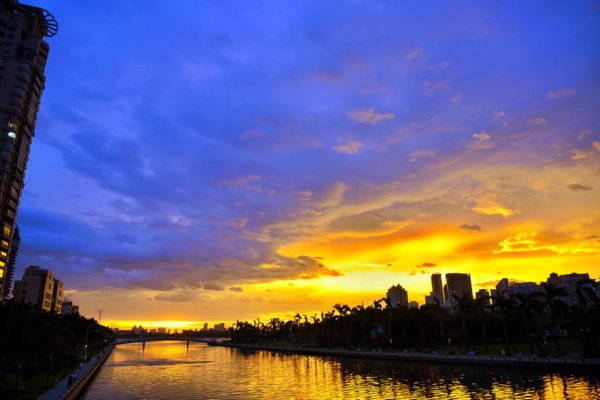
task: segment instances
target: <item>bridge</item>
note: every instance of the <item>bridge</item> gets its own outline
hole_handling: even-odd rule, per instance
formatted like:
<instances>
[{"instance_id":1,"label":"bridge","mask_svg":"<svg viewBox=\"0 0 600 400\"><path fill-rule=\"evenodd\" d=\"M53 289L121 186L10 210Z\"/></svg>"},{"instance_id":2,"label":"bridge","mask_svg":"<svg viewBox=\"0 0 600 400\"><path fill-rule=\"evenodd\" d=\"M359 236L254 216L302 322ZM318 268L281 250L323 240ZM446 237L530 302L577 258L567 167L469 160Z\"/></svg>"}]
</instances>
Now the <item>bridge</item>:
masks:
<instances>
[{"instance_id":1,"label":"bridge","mask_svg":"<svg viewBox=\"0 0 600 400\"><path fill-rule=\"evenodd\" d=\"M204 338L194 337L174 336L170 336L167 335L163 336L149 336L145 337L125 338L120 338L116 339L116 344L138 343L142 343L144 348L146 342L161 341L180 341L185 342L188 347L190 342L196 342L209 344L213 344L227 338Z\"/></svg>"}]
</instances>

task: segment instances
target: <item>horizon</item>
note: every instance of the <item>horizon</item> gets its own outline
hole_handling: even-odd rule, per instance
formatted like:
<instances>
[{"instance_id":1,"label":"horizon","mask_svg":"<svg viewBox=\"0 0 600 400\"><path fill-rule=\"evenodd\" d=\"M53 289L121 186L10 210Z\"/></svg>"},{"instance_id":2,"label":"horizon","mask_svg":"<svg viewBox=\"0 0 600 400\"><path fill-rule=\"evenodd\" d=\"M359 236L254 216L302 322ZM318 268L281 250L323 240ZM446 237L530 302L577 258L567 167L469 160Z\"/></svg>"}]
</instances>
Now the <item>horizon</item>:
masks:
<instances>
[{"instance_id":1,"label":"horizon","mask_svg":"<svg viewBox=\"0 0 600 400\"><path fill-rule=\"evenodd\" d=\"M336 304L370 304L396 283L405 287L411 300L423 304L432 273L470 273L474 292L504 278L541 283L551 274L587 273L600 281L600 114L600 55L595 38L600 37L600 8L591 2L550 4L546 1L490 3L456 2L429 7L417 2L260 2L246 3L178 1L172 8L157 0L136 4L71 4L42 0L31 2L52 12L61 28L51 39L44 91L18 215L21 239L15 279L31 264L53 271L83 315L94 318L100 309L107 324L158 322L186 326L326 311Z\"/></svg>"}]
</instances>

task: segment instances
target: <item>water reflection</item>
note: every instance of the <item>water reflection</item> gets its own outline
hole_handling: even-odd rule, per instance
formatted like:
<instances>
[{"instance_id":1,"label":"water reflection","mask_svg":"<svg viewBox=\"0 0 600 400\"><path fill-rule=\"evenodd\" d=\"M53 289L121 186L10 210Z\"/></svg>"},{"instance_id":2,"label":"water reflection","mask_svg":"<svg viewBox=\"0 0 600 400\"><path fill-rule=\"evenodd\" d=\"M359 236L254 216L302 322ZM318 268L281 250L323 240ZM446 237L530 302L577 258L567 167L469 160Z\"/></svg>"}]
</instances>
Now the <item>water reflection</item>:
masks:
<instances>
[{"instance_id":1,"label":"water reflection","mask_svg":"<svg viewBox=\"0 0 600 400\"><path fill-rule=\"evenodd\" d=\"M191 344L187 349L185 342L153 342L146 345L144 350L140 344L119 345L111 355L86 394L86 399L162 399L166 398L189 399L207 398L214 399L321 399L325 398L376 399L512 399L568 400L600 398L599 378L594 375L533 372L525 370L454 366L375 360L365 360L283 354L212 347L201 344Z\"/></svg>"}]
</instances>

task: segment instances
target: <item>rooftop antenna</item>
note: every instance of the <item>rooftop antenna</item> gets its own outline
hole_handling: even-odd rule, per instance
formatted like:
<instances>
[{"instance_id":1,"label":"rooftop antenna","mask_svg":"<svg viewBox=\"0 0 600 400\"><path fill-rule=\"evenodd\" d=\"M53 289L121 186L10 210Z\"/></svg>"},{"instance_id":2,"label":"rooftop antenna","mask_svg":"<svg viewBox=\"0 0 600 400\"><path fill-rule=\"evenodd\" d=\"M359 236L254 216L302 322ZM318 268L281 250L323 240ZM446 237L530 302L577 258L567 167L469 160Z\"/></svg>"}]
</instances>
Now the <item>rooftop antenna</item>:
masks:
<instances>
[{"instance_id":1,"label":"rooftop antenna","mask_svg":"<svg viewBox=\"0 0 600 400\"><path fill-rule=\"evenodd\" d=\"M101 322L102 314L104 310L103 309L99 309L101 310L98 310L99 317L98 321L99 325Z\"/></svg>"}]
</instances>

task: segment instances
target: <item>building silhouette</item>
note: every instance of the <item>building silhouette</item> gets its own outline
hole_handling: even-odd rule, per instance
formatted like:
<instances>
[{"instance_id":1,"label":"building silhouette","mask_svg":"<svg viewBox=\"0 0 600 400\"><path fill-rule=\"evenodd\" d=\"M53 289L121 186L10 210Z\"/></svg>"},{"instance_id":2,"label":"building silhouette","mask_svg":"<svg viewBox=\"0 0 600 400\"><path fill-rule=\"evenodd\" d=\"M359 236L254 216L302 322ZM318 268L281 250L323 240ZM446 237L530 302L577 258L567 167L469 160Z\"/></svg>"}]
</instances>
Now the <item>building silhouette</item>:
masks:
<instances>
[{"instance_id":1,"label":"building silhouette","mask_svg":"<svg viewBox=\"0 0 600 400\"><path fill-rule=\"evenodd\" d=\"M62 303L61 314L65 315L66 314L78 314L79 312L79 307L76 305L72 303L74 302L70 299L66 299L62 301Z\"/></svg>"},{"instance_id":2,"label":"building silhouette","mask_svg":"<svg viewBox=\"0 0 600 400\"><path fill-rule=\"evenodd\" d=\"M457 299L468 298L473 300L473 294L470 274L458 273L449 273L445 274L446 282L446 303L452 307L454 307L457 303Z\"/></svg>"},{"instance_id":3,"label":"building silhouette","mask_svg":"<svg viewBox=\"0 0 600 400\"><path fill-rule=\"evenodd\" d=\"M510 294L510 284L508 278L502 278L498 283L496 286L496 296L498 296L508 298Z\"/></svg>"},{"instance_id":4,"label":"building silhouette","mask_svg":"<svg viewBox=\"0 0 600 400\"><path fill-rule=\"evenodd\" d=\"M24 184L25 173L31 141L35 133L35 125L40 101L45 83L44 71L48 55L49 47L44 38L56 34L58 26L54 18L46 11L40 8L21 4L16 0L0 0L0 297L11 289L5 289L10 283L7 270L10 263L11 245L14 235L18 206Z\"/></svg>"},{"instance_id":5,"label":"building silhouette","mask_svg":"<svg viewBox=\"0 0 600 400\"><path fill-rule=\"evenodd\" d=\"M482 305L487 306L491 304L490 300L490 295L487 289L482 288L477 291L476 295L476 299L480 300Z\"/></svg>"},{"instance_id":6,"label":"building silhouette","mask_svg":"<svg viewBox=\"0 0 600 400\"><path fill-rule=\"evenodd\" d=\"M61 313L63 296L63 283L59 280L55 279L53 272L36 266L30 266L25 271L21 280L15 281L15 287L13 292L15 301L22 302L33 305L44 311Z\"/></svg>"},{"instance_id":7,"label":"building silhouette","mask_svg":"<svg viewBox=\"0 0 600 400\"><path fill-rule=\"evenodd\" d=\"M431 280L432 290L431 295L438 299L438 304L443 304L445 300L444 295L442 280L442 276L438 273L435 273L431 275Z\"/></svg>"},{"instance_id":8,"label":"building silhouette","mask_svg":"<svg viewBox=\"0 0 600 400\"><path fill-rule=\"evenodd\" d=\"M0 298L9 298L11 291L11 286L13 281L16 263L17 258L20 246L20 235L18 226L16 226L11 242L9 255L8 262L4 276L5 283L3 289L2 293L0 293Z\"/></svg>"},{"instance_id":9,"label":"building silhouette","mask_svg":"<svg viewBox=\"0 0 600 400\"><path fill-rule=\"evenodd\" d=\"M408 295L406 290L402 286L398 284L393 286L388 289L386 296L388 303L389 307L394 308L399 306L403 306L407 307L409 303L408 300Z\"/></svg>"}]
</instances>

